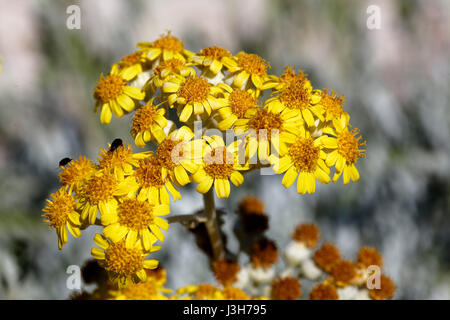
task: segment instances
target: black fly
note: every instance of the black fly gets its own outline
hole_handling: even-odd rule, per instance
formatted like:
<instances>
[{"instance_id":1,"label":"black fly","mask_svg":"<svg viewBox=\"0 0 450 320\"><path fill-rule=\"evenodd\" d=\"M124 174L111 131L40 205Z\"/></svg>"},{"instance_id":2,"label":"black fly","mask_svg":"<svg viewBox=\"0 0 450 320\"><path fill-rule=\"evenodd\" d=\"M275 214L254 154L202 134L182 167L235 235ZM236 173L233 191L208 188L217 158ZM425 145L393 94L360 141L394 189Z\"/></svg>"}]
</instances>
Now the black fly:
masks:
<instances>
[{"instance_id":1,"label":"black fly","mask_svg":"<svg viewBox=\"0 0 450 320\"><path fill-rule=\"evenodd\" d=\"M121 139L117 138L111 143L111 145L109 151L110 152L112 152L118 148L118 147L123 146L123 141Z\"/></svg>"},{"instance_id":2,"label":"black fly","mask_svg":"<svg viewBox=\"0 0 450 320\"><path fill-rule=\"evenodd\" d=\"M63 158L59 163L59 166L64 166L71 162L72 160L71 158L65 157L67 158Z\"/></svg>"}]
</instances>

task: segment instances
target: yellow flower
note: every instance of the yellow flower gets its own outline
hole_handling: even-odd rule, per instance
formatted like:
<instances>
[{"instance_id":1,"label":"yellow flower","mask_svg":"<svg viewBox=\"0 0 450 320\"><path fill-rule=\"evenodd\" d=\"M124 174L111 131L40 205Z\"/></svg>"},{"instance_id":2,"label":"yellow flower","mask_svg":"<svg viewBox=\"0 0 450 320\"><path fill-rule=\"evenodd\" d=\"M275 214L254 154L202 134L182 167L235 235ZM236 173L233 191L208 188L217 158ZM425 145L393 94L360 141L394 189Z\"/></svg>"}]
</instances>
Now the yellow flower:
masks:
<instances>
[{"instance_id":1,"label":"yellow flower","mask_svg":"<svg viewBox=\"0 0 450 320\"><path fill-rule=\"evenodd\" d=\"M321 138L314 139L307 131L299 135L295 141L289 145L286 153L279 158L272 156L270 159L272 164L274 164L274 169L277 174L285 172L282 182L284 187L289 188L295 181L298 176L297 185L297 192L302 194L307 193L314 193L316 184L315 181L316 179L325 185L331 181L329 175L330 171L325 162L327 156L324 150L324 146Z\"/></svg>"},{"instance_id":2,"label":"yellow flower","mask_svg":"<svg viewBox=\"0 0 450 320\"><path fill-rule=\"evenodd\" d=\"M190 65L183 60L174 58L169 60L160 62L153 70L153 76L149 80L145 87L145 88L149 87L151 90L151 92L156 92L156 88L161 88L166 81L175 76L180 76L184 78L190 76L195 76L195 71Z\"/></svg>"},{"instance_id":3,"label":"yellow flower","mask_svg":"<svg viewBox=\"0 0 450 320\"><path fill-rule=\"evenodd\" d=\"M171 132L158 146L156 150L156 157L162 167L162 176L164 177L169 176L172 181L173 182L180 186L184 186L190 182L187 172L194 173L197 169L192 152L196 152L192 147L192 139L194 134L188 127L184 126Z\"/></svg>"},{"instance_id":4,"label":"yellow flower","mask_svg":"<svg viewBox=\"0 0 450 320\"><path fill-rule=\"evenodd\" d=\"M73 236L77 238L81 235L80 228L80 215L76 210L75 200L73 196L70 188L63 186L55 193L51 194L51 200L47 199L47 203L43 211L45 212L42 216L46 218L45 222L49 224L49 227L55 227L58 238L58 248L61 250L63 246L67 241L67 228Z\"/></svg>"},{"instance_id":5,"label":"yellow flower","mask_svg":"<svg viewBox=\"0 0 450 320\"><path fill-rule=\"evenodd\" d=\"M258 157L260 161L266 160L271 153L272 155L271 145L278 153L286 151L286 143L293 142L298 134L302 131L302 121L299 115L291 110L275 111L271 111L267 108L251 108L246 113L244 119L238 119L235 123L235 131L238 136L245 134L246 144L246 156L252 158L258 151Z\"/></svg>"},{"instance_id":6,"label":"yellow flower","mask_svg":"<svg viewBox=\"0 0 450 320\"><path fill-rule=\"evenodd\" d=\"M300 69L296 75L295 70L295 69L288 66L286 66L284 72L278 79L274 79L274 81L278 80L278 84L276 85L274 89L278 91L279 91L288 87L294 80L307 81L306 76L306 74L301 70Z\"/></svg>"},{"instance_id":7,"label":"yellow flower","mask_svg":"<svg viewBox=\"0 0 450 320\"><path fill-rule=\"evenodd\" d=\"M279 94L267 100L266 105L269 110L279 112L286 109L293 110L299 113L308 126L311 127L315 126L315 122L314 115L321 121L325 121L323 115L324 111L323 107L318 104L320 100L320 92L313 89L309 81L301 78L296 78L291 81L287 87L277 92Z\"/></svg>"},{"instance_id":8,"label":"yellow flower","mask_svg":"<svg viewBox=\"0 0 450 320\"><path fill-rule=\"evenodd\" d=\"M222 91L219 87L211 85L206 79L198 76L191 76L185 79L180 77L172 78L163 84L163 92L169 94L168 98L168 102L171 108L175 105L178 106L179 116L179 120L183 122L187 122L193 114L198 115L205 113L209 116L213 110L214 110L221 106L215 96Z\"/></svg>"},{"instance_id":9,"label":"yellow flower","mask_svg":"<svg viewBox=\"0 0 450 320\"><path fill-rule=\"evenodd\" d=\"M258 55L246 53L241 51L234 57L224 57L222 61L225 66L226 66L232 77L235 76L232 84L238 88L245 89L251 83L258 89L261 90L267 89L271 87L266 85L267 80L269 80L266 70L270 68L270 64ZM248 81L250 79L250 83Z\"/></svg>"},{"instance_id":10,"label":"yellow flower","mask_svg":"<svg viewBox=\"0 0 450 320\"><path fill-rule=\"evenodd\" d=\"M194 54L186 49L184 49L183 42L177 38L171 35L170 31L165 35L163 35L158 39L153 42L141 42L136 45L145 51L149 60L153 61L157 59L162 57L163 62L174 58L185 61L185 58Z\"/></svg>"},{"instance_id":11,"label":"yellow flower","mask_svg":"<svg viewBox=\"0 0 450 320\"><path fill-rule=\"evenodd\" d=\"M242 184L244 180L243 175L237 170L248 170L248 167L239 165L238 160L237 153L239 145L238 141L232 143L227 147L226 147L222 137L216 136L209 137L205 136L203 137L208 143L204 148L203 159L202 163L196 172L192 176L194 182L198 183L196 190L201 193L205 193L209 191L213 184L217 195L220 198L228 198L230 191L230 180L236 187Z\"/></svg>"},{"instance_id":12,"label":"yellow flower","mask_svg":"<svg viewBox=\"0 0 450 320\"><path fill-rule=\"evenodd\" d=\"M139 74L142 73L148 61L145 51L141 50L138 50L138 51L122 57L122 60L117 63L116 63L124 73L129 74L130 74L131 79L132 79Z\"/></svg>"},{"instance_id":13,"label":"yellow flower","mask_svg":"<svg viewBox=\"0 0 450 320\"><path fill-rule=\"evenodd\" d=\"M163 167L160 162L156 157L151 157L140 161L134 173L136 179L138 195L138 199L142 201L148 201L152 204L164 204L168 205L170 203L169 192L175 201L182 198L179 192L172 184L167 173L163 176Z\"/></svg>"},{"instance_id":14,"label":"yellow flower","mask_svg":"<svg viewBox=\"0 0 450 320\"><path fill-rule=\"evenodd\" d=\"M335 126L345 127L349 122L350 119L349 114L343 111L343 105L345 101L345 96L338 97L336 93L332 91L325 90L325 91L321 93L321 98L317 105L323 108L325 112L325 121L332 121Z\"/></svg>"},{"instance_id":15,"label":"yellow flower","mask_svg":"<svg viewBox=\"0 0 450 320\"><path fill-rule=\"evenodd\" d=\"M103 234L114 242L118 242L124 240L127 247L132 247L138 239L141 239L145 250L150 250L152 245L157 240L164 241L164 235L160 229L168 231L169 224L159 216L169 214L170 210L167 204L160 205L160 204L153 205L146 201L140 201L135 197L121 199L114 211L110 210L101 216L101 222L104 227Z\"/></svg>"},{"instance_id":16,"label":"yellow flower","mask_svg":"<svg viewBox=\"0 0 450 320\"><path fill-rule=\"evenodd\" d=\"M159 286L155 281L155 280L147 278L147 281L143 283L131 284L129 286L118 293L115 298L117 300L166 300L170 299L163 293L168 293L172 292L172 290Z\"/></svg>"},{"instance_id":17,"label":"yellow flower","mask_svg":"<svg viewBox=\"0 0 450 320\"><path fill-rule=\"evenodd\" d=\"M152 246L150 250L144 250L141 241L135 241L137 242L130 247L125 246L125 241L117 242L117 243L109 241L107 238L100 234L95 234L94 241L101 249L95 247L91 249L91 254L108 273L111 280L118 283L119 288L124 288L128 286L130 280L134 283L145 282L147 278L147 274L145 269L155 269L158 265L158 261L154 259L144 260L147 255L160 249L160 246Z\"/></svg>"},{"instance_id":18,"label":"yellow flower","mask_svg":"<svg viewBox=\"0 0 450 320\"><path fill-rule=\"evenodd\" d=\"M152 139L159 143L165 138L164 128L167 126L167 120L164 116L165 114L165 109L157 107L159 106L153 104L154 98L152 98L146 105L142 107L137 109L135 114L132 120L132 128L130 132L134 139L137 146L141 147L145 147L147 141L151 141Z\"/></svg>"},{"instance_id":19,"label":"yellow flower","mask_svg":"<svg viewBox=\"0 0 450 320\"><path fill-rule=\"evenodd\" d=\"M98 155L101 157L97 159L99 163L99 169L103 169L111 172L117 175L123 176L132 174L133 170L133 166L137 166L139 160L148 157L148 152L138 153L133 153L130 144L126 148L123 143L115 149L110 151L111 146L112 145L108 143L109 147L108 150L101 147L101 151Z\"/></svg>"},{"instance_id":20,"label":"yellow flower","mask_svg":"<svg viewBox=\"0 0 450 320\"><path fill-rule=\"evenodd\" d=\"M130 193L133 189L134 178L130 176L126 178L116 176L114 173L102 170L97 173L90 179L76 195L76 197L79 201L79 208L81 211L81 219L88 222L90 225L94 224L97 216L97 212L99 209L101 215L106 214L116 209L117 203L116 196L122 196Z\"/></svg>"},{"instance_id":21,"label":"yellow flower","mask_svg":"<svg viewBox=\"0 0 450 320\"><path fill-rule=\"evenodd\" d=\"M189 298L196 300L224 300L224 297L220 289L215 286L211 284L206 283L202 283L197 285L189 285L185 287L179 288L177 291L177 296L187 294Z\"/></svg>"},{"instance_id":22,"label":"yellow flower","mask_svg":"<svg viewBox=\"0 0 450 320\"><path fill-rule=\"evenodd\" d=\"M227 50L217 46L212 46L201 49L199 54L193 56L188 59L196 65L205 67L209 69L214 75L221 71L224 65L223 61L225 57L232 57L231 53Z\"/></svg>"},{"instance_id":23,"label":"yellow flower","mask_svg":"<svg viewBox=\"0 0 450 320\"><path fill-rule=\"evenodd\" d=\"M335 165L336 171L333 178L333 182L337 181L343 172L343 178L344 184L349 184L350 179L355 182L359 179L360 176L355 164L360 158L364 158L366 155L366 150L359 148L367 143L359 141L363 138L361 136L357 137L359 130L355 128L349 132L347 125L342 127L338 124L334 129L329 127L324 129L323 132L331 135L334 137L325 137L323 140L326 148L334 150L328 154L326 161L328 166Z\"/></svg>"},{"instance_id":24,"label":"yellow flower","mask_svg":"<svg viewBox=\"0 0 450 320\"><path fill-rule=\"evenodd\" d=\"M127 81L131 80L135 75L133 69L127 68L119 70L117 65L113 65L111 71L106 77L102 74L94 91L94 96L96 100L95 112L101 106L101 113L100 115L101 123L107 124L111 121L112 113L113 113L119 118L134 109L135 105L134 99L143 100L146 94L136 87L127 86Z\"/></svg>"},{"instance_id":25,"label":"yellow flower","mask_svg":"<svg viewBox=\"0 0 450 320\"><path fill-rule=\"evenodd\" d=\"M83 185L87 181L95 174L97 169L95 165L92 161L88 159L84 156L79 156L78 160L73 160L69 162L66 166L60 166L61 170L62 170L59 174L59 179L63 186L67 186L71 188L77 193Z\"/></svg>"},{"instance_id":26,"label":"yellow flower","mask_svg":"<svg viewBox=\"0 0 450 320\"><path fill-rule=\"evenodd\" d=\"M223 120L217 124L220 130L224 131L231 128L236 122L236 120L243 118L248 110L253 108L257 108L257 100L255 96L257 94L251 90L246 91L239 89L234 89L227 85L223 83L217 85L224 90L224 97L218 99L221 103L221 107L218 111L222 119Z\"/></svg>"}]
</instances>

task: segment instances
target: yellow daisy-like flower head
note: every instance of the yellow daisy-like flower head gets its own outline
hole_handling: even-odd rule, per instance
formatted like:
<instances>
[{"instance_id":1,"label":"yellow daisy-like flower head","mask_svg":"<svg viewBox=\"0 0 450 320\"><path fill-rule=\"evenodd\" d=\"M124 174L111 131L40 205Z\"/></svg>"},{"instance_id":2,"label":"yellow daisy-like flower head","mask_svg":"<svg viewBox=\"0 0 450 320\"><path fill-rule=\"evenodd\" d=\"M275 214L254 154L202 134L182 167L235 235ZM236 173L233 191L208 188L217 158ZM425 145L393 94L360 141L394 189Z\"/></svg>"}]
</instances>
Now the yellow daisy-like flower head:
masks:
<instances>
[{"instance_id":1,"label":"yellow daisy-like flower head","mask_svg":"<svg viewBox=\"0 0 450 320\"><path fill-rule=\"evenodd\" d=\"M337 125L334 129L329 127L324 129L324 133L332 135L334 137L327 137L323 139L324 143L326 147L333 150L328 156L326 160L328 166L335 165L336 171L333 178L333 182L337 181L343 172L343 178L344 184L348 184L350 180L356 182L360 176L355 164L360 158L364 158L366 155L366 150L359 148L367 143L365 141L361 142L362 137L359 134L359 130L355 128L350 131L347 126L343 126Z\"/></svg>"},{"instance_id":2,"label":"yellow daisy-like flower head","mask_svg":"<svg viewBox=\"0 0 450 320\"><path fill-rule=\"evenodd\" d=\"M169 192L175 201L181 199L181 195L177 189L173 186L167 173L163 173L163 167L160 162L156 157L151 157L140 161L134 173L138 187L138 199L142 201L147 201L152 204L170 204Z\"/></svg>"},{"instance_id":3,"label":"yellow daisy-like flower head","mask_svg":"<svg viewBox=\"0 0 450 320\"><path fill-rule=\"evenodd\" d=\"M237 170L245 170L249 168L239 164L237 154L239 146L238 141L232 143L227 147L226 147L222 137L216 136L209 137L205 136L203 137L208 143L204 148L202 163L192 177L194 182L199 183L196 190L201 193L207 193L214 184L214 186L216 193L219 198L228 198L230 191L230 180L236 187L242 184L244 180L243 175Z\"/></svg>"},{"instance_id":4,"label":"yellow daisy-like flower head","mask_svg":"<svg viewBox=\"0 0 450 320\"><path fill-rule=\"evenodd\" d=\"M101 113L100 115L101 123L107 124L111 121L112 113L113 113L119 118L125 114L133 110L135 106L135 101L132 99L140 100L144 99L145 95L140 89L126 85L128 81L135 77L134 70L127 68L120 70L117 65L113 65L110 73L106 77L102 74L94 91L94 97L96 100L95 112L101 106Z\"/></svg>"},{"instance_id":5,"label":"yellow daisy-like flower head","mask_svg":"<svg viewBox=\"0 0 450 320\"><path fill-rule=\"evenodd\" d=\"M222 70L223 66L223 59L226 57L230 58L232 56L230 52L223 48L216 46L209 46L211 47L206 47L201 50L198 54L191 57L190 59L195 65L204 67L206 68L215 75Z\"/></svg>"},{"instance_id":6,"label":"yellow daisy-like flower head","mask_svg":"<svg viewBox=\"0 0 450 320\"><path fill-rule=\"evenodd\" d=\"M55 229L58 237L58 248L61 250L63 246L67 241L67 228L73 236L77 238L81 235L80 228L80 215L76 210L75 200L72 194L71 189L67 190L67 187L63 186L55 193L51 194L51 200L47 199L47 203L43 211L45 212L42 216L46 218L44 222L48 223L50 227Z\"/></svg>"},{"instance_id":7,"label":"yellow daisy-like flower head","mask_svg":"<svg viewBox=\"0 0 450 320\"><path fill-rule=\"evenodd\" d=\"M87 221L90 225L94 224L97 216L97 211L100 211L101 215L106 214L113 210L117 207L117 201L116 196L123 196L133 191L132 187L134 180L131 176L126 178L120 177L109 171L100 171L91 178L76 195L76 197L79 201L79 207L81 211L81 217L83 221Z\"/></svg>"},{"instance_id":8,"label":"yellow daisy-like flower head","mask_svg":"<svg viewBox=\"0 0 450 320\"><path fill-rule=\"evenodd\" d=\"M153 104L154 99L152 98L146 105L136 110L136 112L132 120L132 128L130 132L134 139L137 146L141 147L145 147L146 142L153 140L159 143L165 138L164 128L166 127L168 122L164 115L165 115L165 109L157 107L159 106Z\"/></svg>"},{"instance_id":9,"label":"yellow daisy-like flower head","mask_svg":"<svg viewBox=\"0 0 450 320\"><path fill-rule=\"evenodd\" d=\"M168 97L168 103L172 108L175 104L179 109L179 120L186 123L191 117L193 115L200 115L205 113L209 116L213 110L214 110L221 106L215 96L222 91L219 87L211 85L205 78L197 76L191 76L185 79L179 77L170 79L171 80L163 84L163 92L170 95Z\"/></svg>"},{"instance_id":10,"label":"yellow daisy-like flower head","mask_svg":"<svg viewBox=\"0 0 450 320\"><path fill-rule=\"evenodd\" d=\"M157 88L161 88L165 82L169 80L172 76L180 76L184 78L190 76L195 76L195 71L190 65L190 63L186 63L186 61L175 58L173 58L166 61L161 61L153 70L154 75L150 78L148 83L145 85L151 87L151 91L155 92Z\"/></svg>"},{"instance_id":11,"label":"yellow daisy-like flower head","mask_svg":"<svg viewBox=\"0 0 450 320\"><path fill-rule=\"evenodd\" d=\"M159 163L162 168L162 174L163 178L169 176L172 182L180 186L183 186L191 182L187 173L194 173L197 169L192 152L196 151L191 147L194 145L192 139L194 136L193 132L188 127L184 126L171 132L158 146L155 153Z\"/></svg>"},{"instance_id":12,"label":"yellow daisy-like flower head","mask_svg":"<svg viewBox=\"0 0 450 320\"><path fill-rule=\"evenodd\" d=\"M145 51L149 60L153 61L159 58L164 61L174 58L185 61L187 57L191 56L194 54L184 48L183 42L176 37L171 35L170 31L165 35L163 35L158 39L151 43L147 42L140 42L137 46Z\"/></svg>"},{"instance_id":13,"label":"yellow daisy-like flower head","mask_svg":"<svg viewBox=\"0 0 450 320\"><path fill-rule=\"evenodd\" d=\"M76 192L78 192L82 186L87 181L96 173L97 169L96 165L92 161L88 159L84 156L79 156L78 160L73 160L64 166L60 166L61 170L62 170L59 174L59 179L63 186L67 186L71 188Z\"/></svg>"},{"instance_id":14,"label":"yellow daisy-like flower head","mask_svg":"<svg viewBox=\"0 0 450 320\"><path fill-rule=\"evenodd\" d=\"M110 278L113 282L117 282L119 288L126 288L131 280L134 283L145 282L147 278L147 274L145 269L155 269L158 265L158 261L153 259L144 259L147 255L160 249L160 246L152 246L150 250L144 250L141 241L136 241L136 243L130 246L126 246L125 240L118 242L112 242L102 235L97 233L94 238L94 242L102 249L95 247L91 249L91 254L108 273Z\"/></svg>"},{"instance_id":15,"label":"yellow daisy-like flower head","mask_svg":"<svg viewBox=\"0 0 450 320\"><path fill-rule=\"evenodd\" d=\"M111 148L111 144L108 144L108 150L101 147L101 151L98 155L99 168L104 170L109 171L117 175L123 176L132 174L133 170L133 166L137 166L139 159L142 159L148 156L148 153L133 153L130 145L127 146L123 143L114 149Z\"/></svg>"},{"instance_id":16,"label":"yellow daisy-like flower head","mask_svg":"<svg viewBox=\"0 0 450 320\"><path fill-rule=\"evenodd\" d=\"M297 137L294 143L290 144L286 153L279 158L271 157L271 161L274 165L274 169L277 174L285 172L282 183L287 189L297 180L297 191L302 194L307 193L314 193L316 184L315 181L316 179L325 185L331 181L329 175L330 171L325 162L327 156L324 150L324 146L320 138L314 139L307 130Z\"/></svg>"},{"instance_id":17,"label":"yellow daisy-like flower head","mask_svg":"<svg viewBox=\"0 0 450 320\"><path fill-rule=\"evenodd\" d=\"M132 283L126 288L120 291L118 295L114 298L117 300L166 300L170 299L163 293L170 293L172 290L163 287L156 280L151 277L151 273L150 272L154 270L146 269L147 275L147 281L142 283Z\"/></svg>"},{"instance_id":18,"label":"yellow daisy-like flower head","mask_svg":"<svg viewBox=\"0 0 450 320\"><path fill-rule=\"evenodd\" d=\"M223 131L231 128L235 124L237 120L245 117L246 112L250 109L258 107L257 102L256 95L254 91L250 90L247 91L239 89L234 89L227 85L223 83L218 85L223 89L224 97L219 99L221 106L219 110L218 110L222 120L218 125L219 129Z\"/></svg>"},{"instance_id":19,"label":"yellow daisy-like flower head","mask_svg":"<svg viewBox=\"0 0 450 320\"><path fill-rule=\"evenodd\" d=\"M196 285L189 285L185 287L179 288L177 291L177 295L186 295L190 298L196 300L223 300L224 297L220 289L213 285L208 283L203 283Z\"/></svg>"},{"instance_id":20,"label":"yellow daisy-like flower head","mask_svg":"<svg viewBox=\"0 0 450 320\"><path fill-rule=\"evenodd\" d=\"M275 88L275 90L279 91L288 87L293 81L298 80L303 81L307 81L306 74L301 70L300 69L296 75L295 69L288 66L286 66L284 72L278 79L278 83Z\"/></svg>"},{"instance_id":21,"label":"yellow daisy-like flower head","mask_svg":"<svg viewBox=\"0 0 450 320\"><path fill-rule=\"evenodd\" d=\"M111 210L101 216L101 222L105 227L103 231L104 235L114 242L118 242L124 240L127 247L131 247L136 243L137 239L142 239L142 243L145 250L150 250L153 243L157 240L164 241L164 235L160 229L168 231L169 225L164 219L160 218L160 216L168 214L170 210L168 205L153 205L146 201L140 201L135 197L125 198L117 204L116 210Z\"/></svg>"},{"instance_id":22,"label":"yellow daisy-like flower head","mask_svg":"<svg viewBox=\"0 0 450 320\"><path fill-rule=\"evenodd\" d=\"M325 113L325 121L332 121L335 126L345 127L349 122L350 119L349 114L343 111L343 105L345 101L345 96L340 97L333 91L329 90L325 90L321 93L321 97L318 106L320 106L324 109ZM335 122L339 122L339 124L335 124Z\"/></svg>"},{"instance_id":23,"label":"yellow daisy-like flower head","mask_svg":"<svg viewBox=\"0 0 450 320\"><path fill-rule=\"evenodd\" d=\"M300 114L308 126L311 127L315 126L315 121L314 116L315 116L322 121L325 121L323 115L324 111L323 107L317 104L320 100L320 92L313 89L309 81L301 78L296 78L290 82L288 86L280 91L278 95L267 100L266 104L269 110L280 111L287 109L293 110Z\"/></svg>"},{"instance_id":24,"label":"yellow daisy-like flower head","mask_svg":"<svg viewBox=\"0 0 450 320\"><path fill-rule=\"evenodd\" d=\"M269 88L264 84L268 79L267 75L267 71L270 67L269 63L259 56L255 54L251 54L243 52L239 52L234 58L223 57L223 64L227 67L232 76L236 76L233 81L233 85L241 89L246 87L249 82L248 81L250 78L252 84L259 90L263 90Z\"/></svg>"},{"instance_id":25,"label":"yellow daisy-like flower head","mask_svg":"<svg viewBox=\"0 0 450 320\"><path fill-rule=\"evenodd\" d=\"M246 156L252 158L258 151L258 157L260 161L268 159L269 155L274 153L271 146L278 152L284 152L286 149L286 143L293 142L296 136L303 128L301 119L299 115L291 110L284 110L280 112L275 111L271 111L267 108L251 108L246 113L244 118L236 120L235 125L235 130L237 135L246 134Z\"/></svg>"},{"instance_id":26,"label":"yellow daisy-like flower head","mask_svg":"<svg viewBox=\"0 0 450 320\"><path fill-rule=\"evenodd\" d=\"M148 60L145 51L139 50L123 57L117 64L124 73L130 74L131 80L139 74L143 72L144 68L148 68Z\"/></svg>"}]
</instances>

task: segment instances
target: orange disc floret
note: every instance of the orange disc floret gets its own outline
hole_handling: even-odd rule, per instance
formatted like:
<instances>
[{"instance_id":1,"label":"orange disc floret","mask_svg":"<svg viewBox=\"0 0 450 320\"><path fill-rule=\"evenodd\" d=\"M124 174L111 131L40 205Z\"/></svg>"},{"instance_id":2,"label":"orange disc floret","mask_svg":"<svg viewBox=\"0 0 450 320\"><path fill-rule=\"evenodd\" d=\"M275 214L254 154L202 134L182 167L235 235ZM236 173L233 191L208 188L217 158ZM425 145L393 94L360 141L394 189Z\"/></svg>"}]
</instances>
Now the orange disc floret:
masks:
<instances>
[{"instance_id":1,"label":"orange disc floret","mask_svg":"<svg viewBox=\"0 0 450 320\"><path fill-rule=\"evenodd\" d=\"M322 269L328 272L330 272L332 267L339 261L340 261L340 253L339 248L335 245L331 243L328 242L323 244L321 248L314 253L313 258L317 266Z\"/></svg>"},{"instance_id":2,"label":"orange disc floret","mask_svg":"<svg viewBox=\"0 0 450 320\"><path fill-rule=\"evenodd\" d=\"M275 242L266 238L264 238L254 243L251 249L251 258L253 266L256 267L262 266L265 267L269 267L278 261L278 251Z\"/></svg>"},{"instance_id":3,"label":"orange disc floret","mask_svg":"<svg viewBox=\"0 0 450 320\"><path fill-rule=\"evenodd\" d=\"M369 290L369 294L371 298L375 300L379 300L392 299L393 296L395 292L396 288L394 281L389 277L384 275L381 275L380 280L380 289L373 289Z\"/></svg>"},{"instance_id":4,"label":"orange disc floret","mask_svg":"<svg viewBox=\"0 0 450 320\"><path fill-rule=\"evenodd\" d=\"M272 298L276 300L295 300L299 298L302 294L301 289L301 285L298 279L294 277L286 277L282 278L280 277L272 281L272 285L271 292Z\"/></svg>"},{"instance_id":5,"label":"orange disc floret","mask_svg":"<svg viewBox=\"0 0 450 320\"><path fill-rule=\"evenodd\" d=\"M238 207L239 213L244 215L247 214L256 214L265 215L265 210L264 203L256 197L252 196L248 196L244 198L243 198L239 204Z\"/></svg>"},{"instance_id":6,"label":"orange disc floret","mask_svg":"<svg viewBox=\"0 0 450 320\"><path fill-rule=\"evenodd\" d=\"M354 279L357 274L356 271L355 265L351 261L347 260L340 260L340 261L334 264L332 268L330 273L334 279L335 283L338 285L344 286L350 284Z\"/></svg>"},{"instance_id":7,"label":"orange disc floret","mask_svg":"<svg viewBox=\"0 0 450 320\"><path fill-rule=\"evenodd\" d=\"M360 250L359 250L357 259L358 263L360 263L366 268L373 265L377 266L381 268L383 264L383 258L382 256L376 248L363 246Z\"/></svg>"},{"instance_id":8,"label":"orange disc floret","mask_svg":"<svg viewBox=\"0 0 450 320\"><path fill-rule=\"evenodd\" d=\"M335 286L328 284L321 283L314 287L311 291L309 296L310 300L338 300L339 297Z\"/></svg>"},{"instance_id":9,"label":"orange disc floret","mask_svg":"<svg viewBox=\"0 0 450 320\"><path fill-rule=\"evenodd\" d=\"M235 261L227 259L222 259L217 261L213 262L213 268L214 274L218 282L224 286L229 286L237 280L237 274L241 268L239 264Z\"/></svg>"},{"instance_id":10,"label":"orange disc floret","mask_svg":"<svg viewBox=\"0 0 450 320\"><path fill-rule=\"evenodd\" d=\"M292 238L297 241L300 242L304 243L307 247L311 248L317 245L318 242L320 238L320 232L318 228L315 224L301 224L296 227L296 228L293 234L292 233Z\"/></svg>"}]
</instances>

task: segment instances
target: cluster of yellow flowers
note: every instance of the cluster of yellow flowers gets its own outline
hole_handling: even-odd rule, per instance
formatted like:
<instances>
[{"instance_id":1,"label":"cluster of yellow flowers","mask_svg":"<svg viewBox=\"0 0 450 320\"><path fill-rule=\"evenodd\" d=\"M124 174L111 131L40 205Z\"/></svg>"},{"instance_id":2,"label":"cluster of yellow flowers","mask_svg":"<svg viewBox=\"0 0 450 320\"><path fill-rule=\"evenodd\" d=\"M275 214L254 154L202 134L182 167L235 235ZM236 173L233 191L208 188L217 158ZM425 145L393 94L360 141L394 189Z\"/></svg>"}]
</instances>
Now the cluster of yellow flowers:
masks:
<instances>
[{"instance_id":1,"label":"cluster of yellow flowers","mask_svg":"<svg viewBox=\"0 0 450 320\"><path fill-rule=\"evenodd\" d=\"M68 159L60 163L60 189L52 195L44 209L46 220L57 231L59 249L67 242L67 229L74 237L79 237L82 230L91 225L103 226L102 233L95 236L94 241L101 248L92 248L92 254L117 282L120 287L126 287L131 279L135 284L148 278L145 269L157 268L157 260L145 260L150 253L161 248L154 243L165 240L161 229L167 230L169 225L161 216L169 213L170 194L175 201L181 198L178 188L195 181L199 193L208 193L213 187L219 199L230 197L230 183L238 187L244 180L243 172L264 167L272 166L276 174L285 173L281 183L287 188L297 180L297 191L302 194L315 192L316 179L322 183L336 182L342 173L344 184L360 179L355 163L366 154L358 130L350 127L349 116L343 109L344 98L329 90L314 89L304 73L287 67L280 77L268 73L270 64L256 54L241 52L234 56L225 49L215 46L205 48L196 54L185 49L181 41L169 33L152 42L139 43L137 51L114 63L106 76L101 75L94 92L95 110L100 112L100 119L103 124L109 124L113 114L118 118L133 112L130 132L137 146L142 148L152 142L155 150L135 153L118 138L99 153L100 157L96 163L84 157L74 160ZM228 132L234 133L232 141L228 141ZM334 177L330 178L332 165L335 169ZM226 130L227 140L222 138Z\"/></svg>"}]
</instances>

